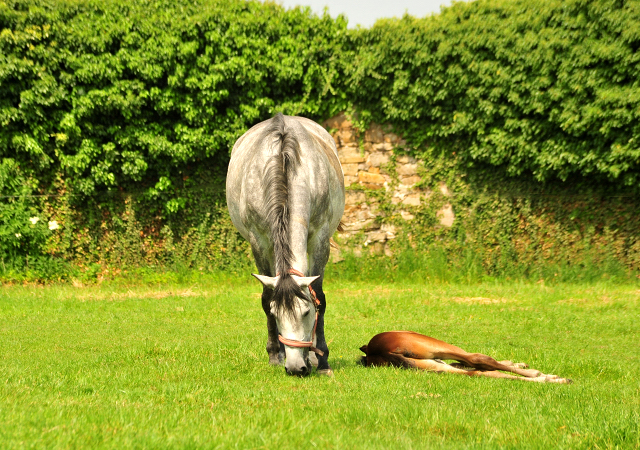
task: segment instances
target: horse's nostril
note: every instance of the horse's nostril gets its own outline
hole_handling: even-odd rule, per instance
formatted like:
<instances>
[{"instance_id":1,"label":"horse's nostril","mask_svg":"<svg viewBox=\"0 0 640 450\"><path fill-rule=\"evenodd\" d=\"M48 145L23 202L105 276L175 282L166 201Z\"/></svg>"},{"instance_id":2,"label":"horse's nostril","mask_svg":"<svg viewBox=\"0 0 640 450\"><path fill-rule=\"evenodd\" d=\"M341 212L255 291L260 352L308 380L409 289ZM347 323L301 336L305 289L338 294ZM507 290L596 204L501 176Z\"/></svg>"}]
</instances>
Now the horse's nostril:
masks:
<instances>
[{"instance_id":1,"label":"horse's nostril","mask_svg":"<svg viewBox=\"0 0 640 450\"><path fill-rule=\"evenodd\" d=\"M294 369L285 368L287 374L293 376L307 376L310 372L307 366L302 366L302 367Z\"/></svg>"}]
</instances>

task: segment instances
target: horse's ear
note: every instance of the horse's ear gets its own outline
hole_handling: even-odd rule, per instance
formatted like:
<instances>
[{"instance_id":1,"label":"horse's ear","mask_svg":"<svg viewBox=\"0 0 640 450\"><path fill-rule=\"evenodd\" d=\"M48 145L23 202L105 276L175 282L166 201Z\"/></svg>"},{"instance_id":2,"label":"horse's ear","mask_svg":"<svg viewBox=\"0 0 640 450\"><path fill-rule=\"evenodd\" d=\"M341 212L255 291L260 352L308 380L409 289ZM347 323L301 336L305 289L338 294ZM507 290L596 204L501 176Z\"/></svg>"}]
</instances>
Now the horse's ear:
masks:
<instances>
[{"instance_id":1,"label":"horse's ear","mask_svg":"<svg viewBox=\"0 0 640 450\"><path fill-rule=\"evenodd\" d=\"M271 277L263 275L255 274L251 274L262 283L262 285L268 288L274 289L277 283L279 277Z\"/></svg>"},{"instance_id":2,"label":"horse's ear","mask_svg":"<svg viewBox=\"0 0 640 450\"><path fill-rule=\"evenodd\" d=\"M368 346L366 345L364 345L360 347L360 349L363 353L368 354Z\"/></svg>"},{"instance_id":3,"label":"horse's ear","mask_svg":"<svg viewBox=\"0 0 640 450\"><path fill-rule=\"evenodd\" d=\"M313 282L321 276L317 275L319 276L307 277L301 277L293 275L293 278L300 287L301 288L305 288L307 287Z\"/></svg>"}]
</instances>

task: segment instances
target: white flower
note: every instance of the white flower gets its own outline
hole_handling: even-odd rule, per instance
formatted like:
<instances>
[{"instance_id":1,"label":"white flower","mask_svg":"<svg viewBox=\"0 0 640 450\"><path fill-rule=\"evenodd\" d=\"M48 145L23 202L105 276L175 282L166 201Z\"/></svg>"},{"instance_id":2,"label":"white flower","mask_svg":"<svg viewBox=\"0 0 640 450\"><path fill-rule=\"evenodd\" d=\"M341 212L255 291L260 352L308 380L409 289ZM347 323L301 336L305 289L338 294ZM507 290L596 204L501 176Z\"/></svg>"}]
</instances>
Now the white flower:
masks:
<instances>
[{"instance_id":1,"label":"white flower","mask_svg":"<svg viewBox=\"0 0 640 450\"><path fill-rule=\"evenodd\" d=\"M48 224L48 228L51 230L55 230L59 228L57 221L49 221Z\"/></svg>"},{"instance_id":2,"label":"white flower","mask_svg":"<svg viewBox=\"0 0 640 450\"><path fill-rule=\"evenodd\" d=\"M20 238L22 236L21 233L17 233L15 234L16 238Z\"/></svg>"},{"instance_id":3,"label":"white flower","mask_svg":"<svg viewBox=\"0 0 640 450\"><path fill-rule=\"evenodd\" d=\"M37 217L33 217L29 218L29 221L33 224L31 225L35 225L40 219Z\"/></svg>"}]
</instances>

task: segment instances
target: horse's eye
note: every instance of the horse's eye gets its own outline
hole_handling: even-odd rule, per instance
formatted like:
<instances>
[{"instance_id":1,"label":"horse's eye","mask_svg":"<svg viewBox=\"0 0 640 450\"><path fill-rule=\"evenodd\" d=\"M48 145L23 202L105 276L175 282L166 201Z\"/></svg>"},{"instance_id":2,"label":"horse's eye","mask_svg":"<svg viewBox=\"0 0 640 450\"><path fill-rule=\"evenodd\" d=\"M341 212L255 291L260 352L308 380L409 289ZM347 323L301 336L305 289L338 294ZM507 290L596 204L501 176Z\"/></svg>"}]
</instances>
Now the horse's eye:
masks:
<instances>
[{"instance_id":1,"label":"horse's eye","mask_svg":"<svg viewBox=\"0 0 640 450\"><path fill-rule=\"evenodd\" d=\"M303 312L302 317L306 317L308 316L310 312L310 308L308 308Z\"/></svg>"}]
</instances>

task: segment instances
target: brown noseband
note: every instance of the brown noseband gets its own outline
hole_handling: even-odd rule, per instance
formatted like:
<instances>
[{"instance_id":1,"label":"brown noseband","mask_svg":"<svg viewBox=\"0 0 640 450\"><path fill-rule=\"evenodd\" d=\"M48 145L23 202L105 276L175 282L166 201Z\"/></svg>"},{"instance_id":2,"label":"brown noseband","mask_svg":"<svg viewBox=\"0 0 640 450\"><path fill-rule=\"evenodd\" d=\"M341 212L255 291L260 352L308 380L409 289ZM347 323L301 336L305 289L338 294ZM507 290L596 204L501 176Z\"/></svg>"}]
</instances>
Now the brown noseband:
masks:
<instances>
[{"instance_id":1,"label":"brown noseband","mask_svg":"<svg viewBox=\"0 0 640 450\"><path fill-rule=\"evenodd\" d=\"M287 339L279 335L278 338L281 343L290 347L303 348L308 348L312 351L321 356L323 356L324 352L320 350L313 346L313 337L315 336L318 319L318 310L320 303L313 288L309 285L308 287L310 295L314 302L316 310L316 314L313 332L311 341L306 341ZM293 268L289 269L289 273L297 276L304 277L303 273Z\"/></svg>"}]
</instances>

